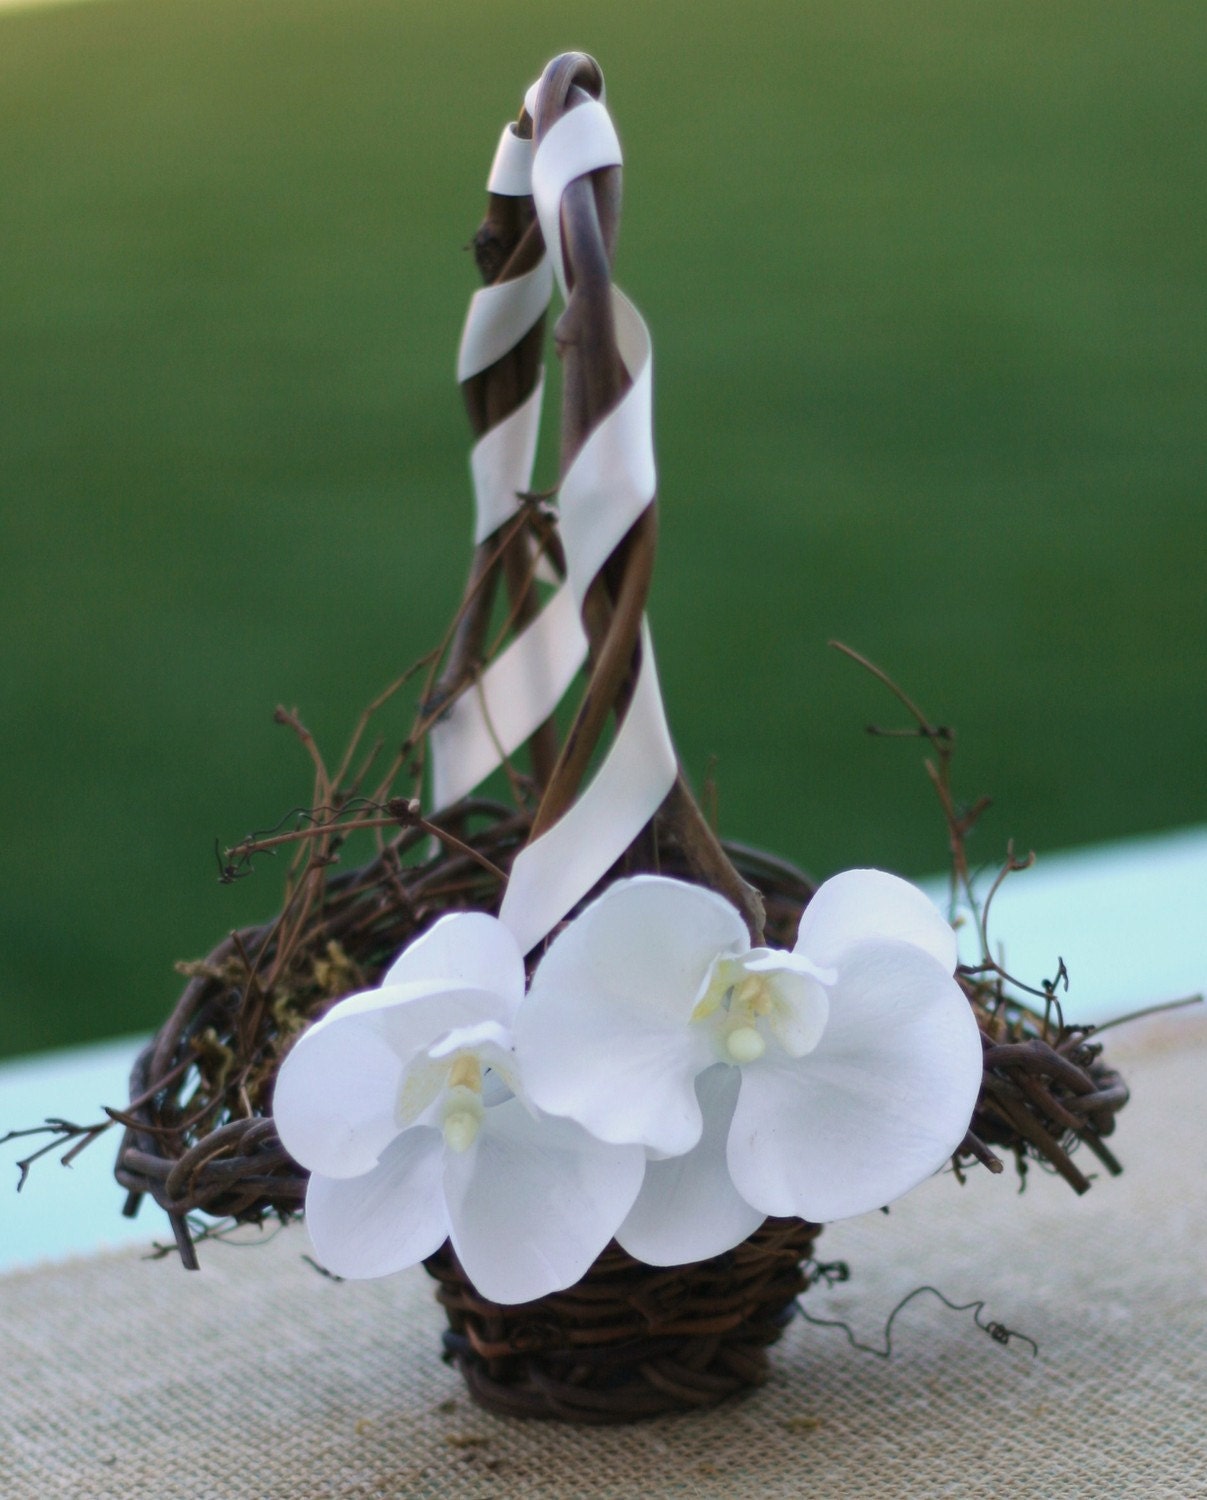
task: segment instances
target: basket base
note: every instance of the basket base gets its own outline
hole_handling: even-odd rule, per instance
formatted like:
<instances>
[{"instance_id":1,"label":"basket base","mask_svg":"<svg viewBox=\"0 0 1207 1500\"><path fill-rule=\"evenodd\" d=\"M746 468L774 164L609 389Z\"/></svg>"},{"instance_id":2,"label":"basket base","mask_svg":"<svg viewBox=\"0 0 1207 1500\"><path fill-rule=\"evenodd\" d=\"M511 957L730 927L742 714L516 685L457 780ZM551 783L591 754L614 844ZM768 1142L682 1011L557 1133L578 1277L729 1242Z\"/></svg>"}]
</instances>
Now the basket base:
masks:
<instances>
[{"instance_id":1,"label":"basket base","mask_svg":"<svg viewBox=\"0 0 1207 1500\"><path fill-rule=\"evenodd\" d=\"M505 1307L480 1297L447 1244L424 1264L439 1284L438 1298L446 1310L445 1358L459 1368L474 1400L490 1410L512 1416L602 1425L709 1407L763 1383L769 1374L768 1347L779 1338L809 1280L801 1263L809 1258L819 1227L795 1219L768 1219L748 1241L723 1255L682 1267L650 1267L636 1261L613 1242L575 1287L531 1303Z\"/></svg>"}]
</instances>

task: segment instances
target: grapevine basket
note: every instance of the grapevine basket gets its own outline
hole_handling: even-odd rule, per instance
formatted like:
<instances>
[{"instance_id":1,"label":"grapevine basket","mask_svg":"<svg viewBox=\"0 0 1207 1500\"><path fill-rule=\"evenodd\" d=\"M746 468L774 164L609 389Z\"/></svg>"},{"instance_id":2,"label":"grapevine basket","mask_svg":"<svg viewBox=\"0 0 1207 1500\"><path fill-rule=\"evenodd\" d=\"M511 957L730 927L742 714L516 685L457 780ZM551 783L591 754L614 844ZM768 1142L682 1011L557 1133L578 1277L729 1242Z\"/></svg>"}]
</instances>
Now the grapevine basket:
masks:
<instances>
[{"instance_id":1,"label":"grapevine basket","mask_svg":"<svg viewBox=\"0 0 1207 1500\"><path fill-rule=\"evenodd\" d=\"M526 727L523 770L505 745L511 800L492 800L459 787L427 816L405 777L431 768L449 711L478 692L491 656L486 639L501 607L513 638L539 617L541 570L557 581L568 569L556 511L544 497L522 494L501 525L479 526L466 591L406 742L389 773L368 780L349 755L330 773L295 715L278 715L301 736L317 767L314 803L285 835L250 839L224 856L224 877L232 880L272 845L292 841L296 854L281 910L272 921L229 934L204 960L184 966L187 984L169 1018L135 1064L116 1171L132 1215L146 1195L167 1211L184 1266L197 1268L196 1240L211 1237L214 1223L285 1221L302 1212L308 1176L282 1146L271 1115L276 1072L298 1036L341 997L376 984L396 954L440 917L455 911L497 912L519 857L574 809L609 723L624 725L642 692L643 614L655 543L652 500L625 522L582 600L588 675L568 732L560 739L550 716ZM710 1406L764 1381L773 1345L818 1269L812 1255L819 1227L796 1219L769 1219L737 1249L693 1265L644 1266L612 1242L577 1285L534 1302L504 1306L481 1297L446 1244L425 1262L448 1318L443 1348L481 1404L506 1414L600 1424ZM957 975L980 1029L984 1055L983 1092L955 1163L1002 1171L1001 1154L1044 1162L1080 1193L1090 1184L1072 1154L1082 1144L1112 1173L1119 1169L1105 1142L1127 1092L1087 1032L1006 999L999 974L979 968ZM611 267L619 209L618 160L571 178L558 201L567 297L555 336L563 368L562 477L634 383L615 323ZM563 915L569 917L620 876L656 871L709 887L733 902L757 941L788 949L814 888L808 876L774 856L718 840L676 768L667 790ZM550 63L496 158L487 213L473 246L488 291L528 286L545 255L548 232L514 163L562 122L603 95L603 78L591 58L570 53ZM461 362L462 387L475 438L487 441L540 395L544 311L500 340L498 321ZM375 839L376 853L355 869L341 867L339 854L352 834Z\"/></svg>"}]
</instances>

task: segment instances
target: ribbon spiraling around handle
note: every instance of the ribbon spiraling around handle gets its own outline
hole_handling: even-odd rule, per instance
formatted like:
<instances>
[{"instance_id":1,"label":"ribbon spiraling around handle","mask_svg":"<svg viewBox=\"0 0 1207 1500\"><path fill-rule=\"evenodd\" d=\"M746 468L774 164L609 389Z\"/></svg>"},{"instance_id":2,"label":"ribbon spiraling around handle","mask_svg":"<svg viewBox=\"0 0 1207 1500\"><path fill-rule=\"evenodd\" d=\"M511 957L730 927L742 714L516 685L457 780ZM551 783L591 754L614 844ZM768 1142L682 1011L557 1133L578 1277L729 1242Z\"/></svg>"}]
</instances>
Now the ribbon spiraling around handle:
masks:
<instances>
[{"instance_id":1,"label":"ribbon spiraling around handle","mask_svg":"<svg viewBox=\"0 0 1207 1500\"><path fill-rule=\"evenodd\" d=\"M458 698L431 731L434 806L442 809L474 789L551 715L587 657L587 639L580 619L588 590L615 550L654 498L656 479L653 447L651 346L647 328L632 304L613 286L611 293L618 351L631 384L620 400L589 433L559 486L559 527L566 560L566 578L537 615ZM568 810L515 858L500 914L525 952L538 944L626 851L657 811L676 780L677 762L667 728L648 625L642 617L638 665L626 710L599 770ZM528 274L474 293L458 356L458 378L465 382L497 362L526 335L545 309L555 276L565 297L569 283L560 225L561 197L572 182L594 171L621 164L621 153L614 127L602 103L591 99L571 109L547 131L533 160L531 143L505 129L488 185L492 192L513 196L533 195L548 253ZM471 456L476 509L475 542L480 545L515 514L531 481L544 378L525 401L479 439Z\"/></svg>"},{"instance_id":2,"label":"ribbon spiraling around handle","mask_svg":"<svg viewBox=\"0 0 1207 1500\"><path fill-rule=\"evenodd\" d=\"M675 784L678 768L665 718L648 626L643 617L640 635L640 664L625 715L595 777L560 819L522 850L514 862L499 914L525 952L535 946L598 881L641 833ZM647 327L630 302L613 287L612 296L619 353L631 380L630 387L590 433L561 481L560 528L566 556L568 590L579 611L597 574L654 497L656 477L653 448L651 347ZM543 137L533 164L534 198L544 237L563 295L569 285L561 234L561 196L573 181L600 168L621 164L616 132L603 104L591 99L568 111Z\"/></svg>"},{"instance_id":3,"label":"ribbon spiraling around handle","mask_svg":"<svg viewBox=\"0 0 1207 1500\"><path fill-rule=\"evenodd\" d=\"M454 703L430 731L433 806L438 811L468 794L530 737L555 709L585 659L587 646L571 596L563 588ZM469 458L475 499L474 544L482 544L515 515L530 484L538 437L544 382L542 372L528 398L479 438ZM457 379L464 383L490 367L517 345L545 312L553 287L553 270L544 255L532 269L518 278L479 289L471 299L457 361ZM511 197L527 197L531 194L532 144L508 125L503 132L487 184L488 192Z\"/></svg>"}]
</instances>

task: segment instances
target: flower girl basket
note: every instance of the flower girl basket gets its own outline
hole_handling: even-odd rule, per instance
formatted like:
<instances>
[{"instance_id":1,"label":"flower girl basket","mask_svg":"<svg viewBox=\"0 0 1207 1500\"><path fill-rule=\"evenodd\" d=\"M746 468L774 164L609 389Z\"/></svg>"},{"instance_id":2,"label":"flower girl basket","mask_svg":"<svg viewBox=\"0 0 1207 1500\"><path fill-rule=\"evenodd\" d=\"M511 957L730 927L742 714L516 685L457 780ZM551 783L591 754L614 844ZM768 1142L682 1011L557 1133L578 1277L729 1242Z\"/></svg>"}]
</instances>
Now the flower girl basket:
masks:
<instances>
[{"instance_id":1,"label":"flower girl basket","mask_svg":"<svg viewBox=\"0 0 1207 1500\"><path fill-rule=\"evenodd\" d=\"M693 1100L777 1056L784 1075L839 1013L844 959L827 931L861 921L823 888L808 948L801 920L815 887L783 860L719 841L688 790L670 743L644 611L655 542L650 346L645 324L610 279L620 200L620 151L595 62L573 53L552 61L503 136L489 178L489 208L473 246L486 286L472 298L457 369L474 434L475 543L467 588L419 705L416 726L389 773L326 768L293 715L318 769L314 807L290 832L227 852L231 878L265 848L292 841L297 855L278 917L232 934L196 965L170 1018L136 1062L117 1170L131 1214L148 1194L168 1212L184 1265L196 1268L195 1244L218 1222L284 1220L306 1208L319 1257L343 1275L391 1270L404 1240L435 1279L449 1325L443 1343L478 1402L504 1413L604 1423L711 1405L766 1378L768 1355L815 1271L812 1198L723 1192L745 1228L701 1227L726 1248L654 1265L629 1252L634 1244L673 1245L699 1207L674 1166L700 1128ZM947 1026L864 1083L873 1207L882 1163L913 1152L930 1126L892 1115L892 1100L949 1090L959 1121L922 1175L951 1158L1002 1170L993 1148L1046 1161L1081 1191L1089 1184L1068 1153L1079 1142L1115 1171L1103 1139L1127 1093L1080 1029L1057 1025L1005 998L999 976L954 967L951 939L919 918L926 936L891 931L877 939L942 995ZM624 1132L664 1082L619 1071L614 1096L598 1090L576 1113L558 1087L599 1062L586 1020L580 1054L561 1056L558 974L604 990L638 960L678 983L675 926L627 939L621 908L652 893L724 928L723 956L693 974L683 1035L719 1048L686 1072L685 1123ZM566 304L554 331L563 373L560 481L555 495L532 494L547 307L556 289ZM516 1140L549 1130L545 1186L532 1196L534 1222L554 1224L542 1246L521 1223L531 1176L504 1181ZM406 1066L382 1048L383 1029L430 1013L437 990L451 1008ZM525 991L515 1030L532 1095L497 1009L467 1020L465 993ZM323 1114L328 1064L354 1078L350 1121ZM357 1188L379 1181L378 1157L420 1194L397 1204ZM572 1158L608 1176L612 1218L598 1216L590 1181L563 1165ZM362 868L340 870L337 851L357 831L378 850ZM819 1220L853 1210L838 1186L817 1195ZM482 1164L493 1120L512 1121L497 1147L500 1178ZM724 1125L742 1116L730 1093L711 1160L724 1172ZM478 790L502 766L510 797L494 801ZM389 1119L371 1124L370 1095L389 1086ZM321 1215L345 1248L324 1256ZM843 1140L864 1129L847 1107ZM736 1182L743 1142L730 1138ZM494 1235L499 1263L481 1258Z\"/></svg>"}]
</instances>

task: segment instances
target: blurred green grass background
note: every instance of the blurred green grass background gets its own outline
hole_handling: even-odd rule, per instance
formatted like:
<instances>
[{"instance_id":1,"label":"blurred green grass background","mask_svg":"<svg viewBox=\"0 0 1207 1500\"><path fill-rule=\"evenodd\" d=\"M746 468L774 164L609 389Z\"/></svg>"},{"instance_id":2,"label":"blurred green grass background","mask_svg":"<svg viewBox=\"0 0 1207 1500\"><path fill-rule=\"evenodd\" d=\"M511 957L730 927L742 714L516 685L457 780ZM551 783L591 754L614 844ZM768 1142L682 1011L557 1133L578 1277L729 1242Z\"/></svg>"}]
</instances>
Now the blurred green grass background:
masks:
<instances>
[{"instance_id":1,"label":"blurred green grass background","mask_svg":"<svg viewBox=\"0 0 1207 1500\"><path fill-rule=\"evenodd\" d=\"M825 647L837 635L876 659L959 734L958 787L996 797L972 847L977 860L998 861L1008 836L1040 850L1200 821L1205 817L1207 474L1207 9L1196 1L875 0L489 5L461 0L109 0L0 16L0 706L5 772L0 898L0 1056L155 1025L178 989L171 965L274 907L275 873L221 889L211 850L308 799L306 761L270 712L285 701L335 750L366 700L440 635L468 558L467 434L451 364L474 268L463 249L483 209L482 182L498 130L549 55L578 46L601 59L628 161L618 276L654 330L663 535L652 612L672 727L697 783L715 755L723 831L778 849L819 873L867 862L918 875L943 868L946 840L914 745L869 740L862 726L902 718L875 682Z\"/></svg>"}]
</instances>

